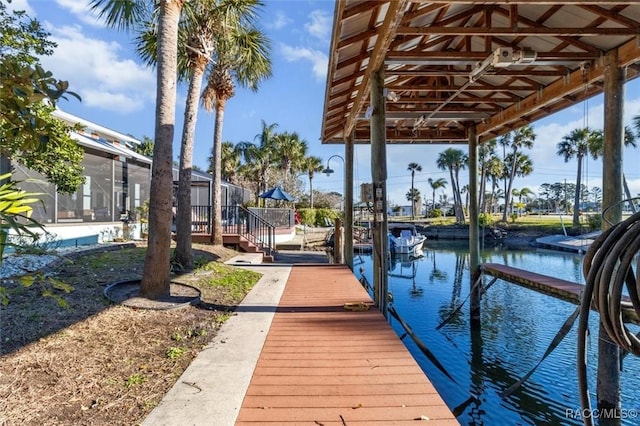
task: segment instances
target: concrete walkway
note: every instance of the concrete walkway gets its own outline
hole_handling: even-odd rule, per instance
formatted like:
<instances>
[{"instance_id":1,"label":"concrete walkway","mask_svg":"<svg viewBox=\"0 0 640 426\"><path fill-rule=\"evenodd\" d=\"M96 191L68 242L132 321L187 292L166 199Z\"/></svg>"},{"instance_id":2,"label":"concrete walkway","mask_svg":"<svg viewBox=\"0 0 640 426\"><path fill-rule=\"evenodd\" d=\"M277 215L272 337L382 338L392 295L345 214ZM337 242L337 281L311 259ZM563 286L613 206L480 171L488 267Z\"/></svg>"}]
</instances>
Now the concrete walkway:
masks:
<instances>
[{"instance_id":1,"label":"concrete walkway","mask_svg":"<svg viewBox=\"0 0 640 426\"><path fill-rule=\"evenodd\" d=\"M159 404L144 421L143 425L157 425L178 426L195 425L230 426L234 425L259 357L274 314L291 270L291 266L274 264L256 265L244 262L248 258L242 255L242 266L263 274L261 278L237 309L234 315L226 321L212 341L193 361Z\"/></svg>"}]
</instances>

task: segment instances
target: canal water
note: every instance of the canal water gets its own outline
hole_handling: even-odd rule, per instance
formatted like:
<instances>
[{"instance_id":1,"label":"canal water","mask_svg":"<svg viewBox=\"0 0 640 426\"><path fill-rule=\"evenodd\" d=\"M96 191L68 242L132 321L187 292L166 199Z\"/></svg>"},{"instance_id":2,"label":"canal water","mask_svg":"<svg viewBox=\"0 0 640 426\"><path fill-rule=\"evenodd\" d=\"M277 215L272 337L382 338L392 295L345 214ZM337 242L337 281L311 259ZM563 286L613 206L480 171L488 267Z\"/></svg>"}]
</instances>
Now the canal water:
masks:
<instances>
[{"instance_id":1,"label":"canal water","mask_svg":"<svg viewBox=\"0 0 640 426\"><path fill-rule=\"evenodd\" d=\"M430 360L397 320L390 316L391 324L460 422L465 425L582 425L576 366L577 338L577 321L563 341L541 364L523 385L506 397L503 392L525 375L538 363L561 326L576 309L575 305L499 279L483 297L481 305L482 331L471 336L469 322L469 302L444 326L437 328L467 298L469 291L469 256L465 245L429 242L423 249L424 256L416 260L392 259L389 265L389 290L393 298L391 304L401 318L444 368L446 374ZM584 284L582 273L582 256L553 251L508 251L493 249L481 252L481 263L499 263ZM640 412L640 359L630 354L624 360L621 382L622 405L625 416L624 425L640 425L640 419L634 416ZM591 401L595 404L598 320L595 311L590 317L590 338L588 344ZM372 285L372 255L355 255L354 272L359 279L363 274ZM640 328L631 325L631 330L636 334ZM485 285L492 279L487 275Z\"/></svg>"}]
</instances>

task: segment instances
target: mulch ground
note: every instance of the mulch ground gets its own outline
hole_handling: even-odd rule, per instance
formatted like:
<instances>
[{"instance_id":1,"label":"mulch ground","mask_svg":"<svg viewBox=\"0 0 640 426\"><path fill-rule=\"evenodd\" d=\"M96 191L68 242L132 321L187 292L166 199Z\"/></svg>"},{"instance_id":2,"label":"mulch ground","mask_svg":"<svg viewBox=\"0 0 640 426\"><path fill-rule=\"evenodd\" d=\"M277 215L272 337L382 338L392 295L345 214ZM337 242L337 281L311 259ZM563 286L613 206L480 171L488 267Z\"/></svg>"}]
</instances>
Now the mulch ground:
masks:
<instances>
[{"instance_id":1,"label":"mulch ground","mask_svg":"<svg viewBox=\"0 0 640 426\"><path fill-rule=\"evenodd\" d=\"M238 291L230 291L228 287L215 284L218 268L209 266L205 272L176 278L200 289L202 302L195 306L188 305L179 309L152 310L132 308L113 303L103 293L106 286L114 282L139 278L142 273L145 247L134 247L109 252L77 254L65 257L43 272L55 280L36 276L32 285L26 287L15 279L3 280L2 285L9 293L10 303L0 309L0 425L138 425L158 403L198 353L212 338L219 327L255 283L256 278ZM234 251L219 247L198 246L193 249L198 265L215 265L238 254ZM73 286L73 291L65 293L65 285Z\"/></svg>"}]
</instances>

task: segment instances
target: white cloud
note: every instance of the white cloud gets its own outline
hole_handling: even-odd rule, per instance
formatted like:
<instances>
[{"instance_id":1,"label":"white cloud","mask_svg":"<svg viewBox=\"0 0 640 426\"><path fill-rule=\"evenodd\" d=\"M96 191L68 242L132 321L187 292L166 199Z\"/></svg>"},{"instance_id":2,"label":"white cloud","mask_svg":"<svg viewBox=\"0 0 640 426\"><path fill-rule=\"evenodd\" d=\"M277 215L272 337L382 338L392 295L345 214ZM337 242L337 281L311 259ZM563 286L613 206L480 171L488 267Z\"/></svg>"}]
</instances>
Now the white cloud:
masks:
<instances>
[{"instance_id":1,"label":"white cloud","mask_svg":"<svg viewBox=\"0 0 640 426\"><path fill-rule=\"evenodd\" d=\"M105 110L124 114L128 114L133 112L142 110L144 104L144 100L133 97L128 94L113 92L106 90L98 90L86 89L82 91L82 101L86 106L98 108Z\"/></svg>"},{"instance_id":2,"label":"white cloud","mask_svg":"<svg viewBox=\"0 0 640 426\"><path fill-rule=\"evenodd\" d=\"M311 12L308 16L311 21L304 25L306 31L311 35L316 38L323 40L328 39L332 26L332 18L327 11L323 10L316 10Z\"/></svg>"},{"instance_id":3,"label":"white cloud","mask_svg":"<svg viewBox=\"0 0 640 426\"><path fill-rule=\"evenodd\" d=\"M287 62L308 61L312 66L313 73L317 80L324 82L326 80L326 76L328 64L328 58L326 54L318 50L301 47L293 47L285 44L281 44L281 51L284 57Z\"/></svg>"},{"instance_id":4,"label":"white cloud","mask_svg":"<svg viewBox=\"0 0 640 426\"><path fill-rule=\"evenodd\" d=\"M10 3L4 2L7 7L8 11L25 11L29 17L34 18L36 14L33 8L29 4L28 0L14 0Z\"/></svg>"},{"instance_id":5,"label":"white cloud","mask_svg":"<svg viewBox=\"0 0 640 426\"><path fill-rule=\"evenodd\" d=\"M274 21L266 22L265 27L273 29L278 30L283 28L292 23L292 20L288 18L288 16L282 11L277 11L275 15Z\"/></svg>"},{"instance_id":6,"label":"white cloud","mask_svg":"<svg viewBox=\"0 0 640 426\"><path fill-rule=\"evenodd\" d=\"M79 20L86 24L97 27L103 27L104 25L99 19L97 14L91 10L88 0L56 0L56 3L63 9L67 10Z\"/></svg>"},{"instance_id":7,"label":"white cloud","mask_svg":"<svg viewBox=\"0 0 640 426\"><path fill-rule=\"evenodd\" d=\"M56 78L69 81L70 89L81 96L84 104L122 113L127 113L142 109L146 103L155 101L155 75L153 71L122 55L122 47L119 43L86 37L79 27L50 28L52 35L51 40L56 42L58 46L53 55L41 58L44 68L52 71Z\"/></svg>"}]
</instances>

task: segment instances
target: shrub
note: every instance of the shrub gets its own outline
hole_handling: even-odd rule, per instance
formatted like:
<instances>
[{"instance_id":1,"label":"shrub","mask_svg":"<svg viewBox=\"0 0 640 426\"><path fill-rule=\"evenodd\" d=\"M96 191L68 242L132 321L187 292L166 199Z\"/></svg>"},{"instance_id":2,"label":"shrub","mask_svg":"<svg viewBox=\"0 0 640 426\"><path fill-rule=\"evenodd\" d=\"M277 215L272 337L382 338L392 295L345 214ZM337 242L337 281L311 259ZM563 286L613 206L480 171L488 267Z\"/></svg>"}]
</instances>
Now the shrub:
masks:
<instances>
[{"instance_id":1,"label":"shrub","mask_svg":"<svg viewBox=\"0 0 640 426\"><path fill-rule=\"evenodd\" d=\"M429 216L431 218L438 218L443 216L442 211L438 208L437 208L430 211Z\"/></svg>"},{"instance_id":2,"label":"shrub","mask_svg":"<svg viewBox=\"0 0 640 426\"><path fill-rule=\"evenodd\" d=\"M334 220L340 216L338 212L333 209L329 209L323 208L321 209L316 209L315 216L315 225L322 226L326 226L327 220L333 224Z\"/></svg>"},{"instance_id":3,"label":"shrub","mask_svg":"<svg viewBox=\"0 0 640 426\"><path fill-rule=\"evenodd\" d=\"M493 219L491 214L487 213L480 213L478 217L478 222L479 226L489 226L493 224Z\"/></svg>"},{"instance_id":4,"label":"shrub","mask_svg":"<svg viewBox=\"0 0 640 426\"><path fill-rule=\"evenodd\" d=\"M602 225L602 216L598 214L592 214L587 216L587 221L589 229L593 231L601 229Z\"/></svg>"},{"instance_id":5,"label":"shrub","mask_svg":"<svg viewBox=\"0 0 640 426\"><path fill-rule=\"evenodd\" d=\"M298 209L297 211L300 216L301 222L302 224L310 226L315 224L316 220L316 211L315 209L307 208L301 208L303 209Z\"/></svg>"}]
</instances>

